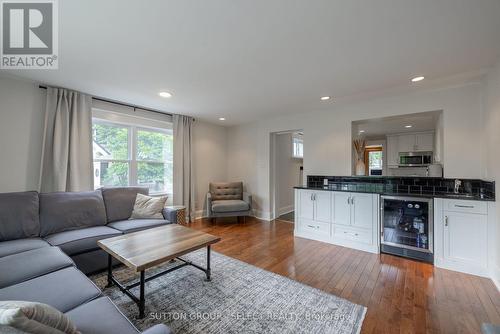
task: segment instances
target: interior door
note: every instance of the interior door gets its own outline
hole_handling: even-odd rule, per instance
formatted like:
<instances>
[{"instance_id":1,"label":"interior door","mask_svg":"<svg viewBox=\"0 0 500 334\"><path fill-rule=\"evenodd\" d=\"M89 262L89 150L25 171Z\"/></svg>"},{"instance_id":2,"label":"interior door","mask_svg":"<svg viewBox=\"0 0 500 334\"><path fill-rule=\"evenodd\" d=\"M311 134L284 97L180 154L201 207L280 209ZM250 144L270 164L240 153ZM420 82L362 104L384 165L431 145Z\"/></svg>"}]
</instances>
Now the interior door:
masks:
<instances>
[{"instance_id":1,"label":"interior door","mask_svg":"<svg viewBox=\"0 0 500 334\"><path fill-rule=\"evenodd\" d=\"M311 220L315 219L314 218L314 209L313 192L311 191L305 190L301 190L299 193L299 218L303 218Z\"/></svg>"},{"instance_id":2,"label":"interior door","mask_svg":"<svg viewBox=\"0 0 500 334\"><path fill-rule=\"evenodd\" d=\"M331 193L328 191L319 191L314 193L314 203L315 209L314 220L320 222L331 223Z\"/></svg>"},{"instance_id":3,"label":"interior door","mask_svg":"<svg viewBox=\"0 0 500 334\"><path fill-rule=\"evenodd\" d=\"M372 228L373 222L373 194L354 193L352 195L352 204L351 225L356 227L363 228Z\"/></svg>"},{"instance_id":4,"label":"interior door","mask_svg":"<svg viewBox=\"0 0 500 334\"><path fill-rule=\"evenodd\" d=\"M333 223L336 224L347 225L348 227L351 223L351 207L350 203L351 193L345 192L334 192L332 196L333 196Z\"/></svg>"},{"instance_id":5,"label":"interior door","mask_svg":"<svg viewBox=\"0 0 500 334\"><path fill-rule=\"evenodd\" d=\"M483 215L463 213L445 211L444 238L444 257L448 260L469 263L476 265L487 266L487 216Z\"/></svg>"}]
</instances>

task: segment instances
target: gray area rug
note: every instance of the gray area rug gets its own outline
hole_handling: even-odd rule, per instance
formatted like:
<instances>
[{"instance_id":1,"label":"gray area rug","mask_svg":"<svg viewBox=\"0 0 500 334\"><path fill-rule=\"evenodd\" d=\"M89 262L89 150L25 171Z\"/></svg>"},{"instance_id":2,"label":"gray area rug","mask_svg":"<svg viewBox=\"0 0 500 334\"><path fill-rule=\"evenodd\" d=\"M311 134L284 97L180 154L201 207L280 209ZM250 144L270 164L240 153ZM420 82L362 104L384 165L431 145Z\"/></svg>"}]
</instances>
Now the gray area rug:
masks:
<instances>
[{"instance_id":1,"label":"gray area rug","mask_svg":"<svg viewBox=\"0 0 500 334\"><path fill-rule=\"evenodd\" d=\"M105 272L90 277L116 304L120 309L141 331L157 323L165 323L176 333L359 333L366 312L366 308L333 295L212 251L212 281L207 283L203 272L191 266L185 267L155 279L146 283L146 315L144 319L137 319L138 307L116 287L104 288L107 280ZM122 282L131 282L136 280L138 275L123 267L114 269L114 275ZM205 267L206 250L200 250L182 257ZM146 276L180 263L169 263L146 272ZM138 287L133 290L138 295Z\"/></svg>"}]
</instances>

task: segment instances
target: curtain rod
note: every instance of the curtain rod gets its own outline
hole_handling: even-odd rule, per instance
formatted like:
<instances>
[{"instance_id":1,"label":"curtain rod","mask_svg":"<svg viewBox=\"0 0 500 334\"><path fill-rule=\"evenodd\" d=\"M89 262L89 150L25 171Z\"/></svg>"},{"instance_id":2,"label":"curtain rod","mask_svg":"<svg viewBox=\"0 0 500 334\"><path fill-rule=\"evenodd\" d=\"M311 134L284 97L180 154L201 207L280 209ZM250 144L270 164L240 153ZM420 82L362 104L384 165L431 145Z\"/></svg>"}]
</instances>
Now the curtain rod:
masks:
<instances>
[{"instance_id":1,"label":"curtain rod","mask_svg":"<svg viewBox=\"0 0 500 334\"><path fill-rule=\"evenodd\" d=\"M152 109L139 106L125 103L113 100L92 96L92 99L98 101L110 103L123 106L133 108L135 112L137 108L138 109L146 111L160 114L169 116L173 116L173 114L172 113L168 113L157 110ZM41 89L47 89L47 86L39 85L40 90Z\"/></svg>"}]
</instances>

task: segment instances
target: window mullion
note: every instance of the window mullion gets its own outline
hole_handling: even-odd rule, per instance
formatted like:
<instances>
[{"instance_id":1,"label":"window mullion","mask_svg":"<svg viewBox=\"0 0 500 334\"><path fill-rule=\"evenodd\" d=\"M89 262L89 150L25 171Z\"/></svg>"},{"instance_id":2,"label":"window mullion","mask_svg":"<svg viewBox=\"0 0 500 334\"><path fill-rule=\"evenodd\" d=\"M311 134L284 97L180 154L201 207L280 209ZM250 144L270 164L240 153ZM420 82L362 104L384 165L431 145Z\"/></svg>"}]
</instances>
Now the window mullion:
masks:
<instances>
[{"instance_id":1,"label":"window mullion","mask_svg":"<svg viewBox=\"0 0 500 334\"><path fill-rule=\"evenodd\" d=\"M137 175L137 163L136 159L137 153L137 128L135 127L130 127L129 149L130 171L130 175L129 184L132 186L137 186L138 182Z\"/></svg>"}]
</instances>

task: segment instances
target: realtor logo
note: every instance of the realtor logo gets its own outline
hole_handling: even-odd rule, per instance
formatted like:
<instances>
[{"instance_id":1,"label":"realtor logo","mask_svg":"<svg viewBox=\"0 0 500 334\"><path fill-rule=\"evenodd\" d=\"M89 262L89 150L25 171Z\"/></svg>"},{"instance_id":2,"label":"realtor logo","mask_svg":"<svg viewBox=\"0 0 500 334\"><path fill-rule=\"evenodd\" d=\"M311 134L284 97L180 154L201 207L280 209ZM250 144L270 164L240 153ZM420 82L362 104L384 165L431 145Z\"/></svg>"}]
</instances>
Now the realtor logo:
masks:
<instances>
[{"instance_id":1,"label":"realtor logo","mask_svg":"<svg viewBox=\"0 0 500 334\"><path fill-rule=\"evenodd\" d=\"M2 20L1 29L1 59L0 68L5 69L58 69L57 0L32 0L28 2L24 1L6 0L0 0L0 16Z\"/></svg>"}]
</instances>

